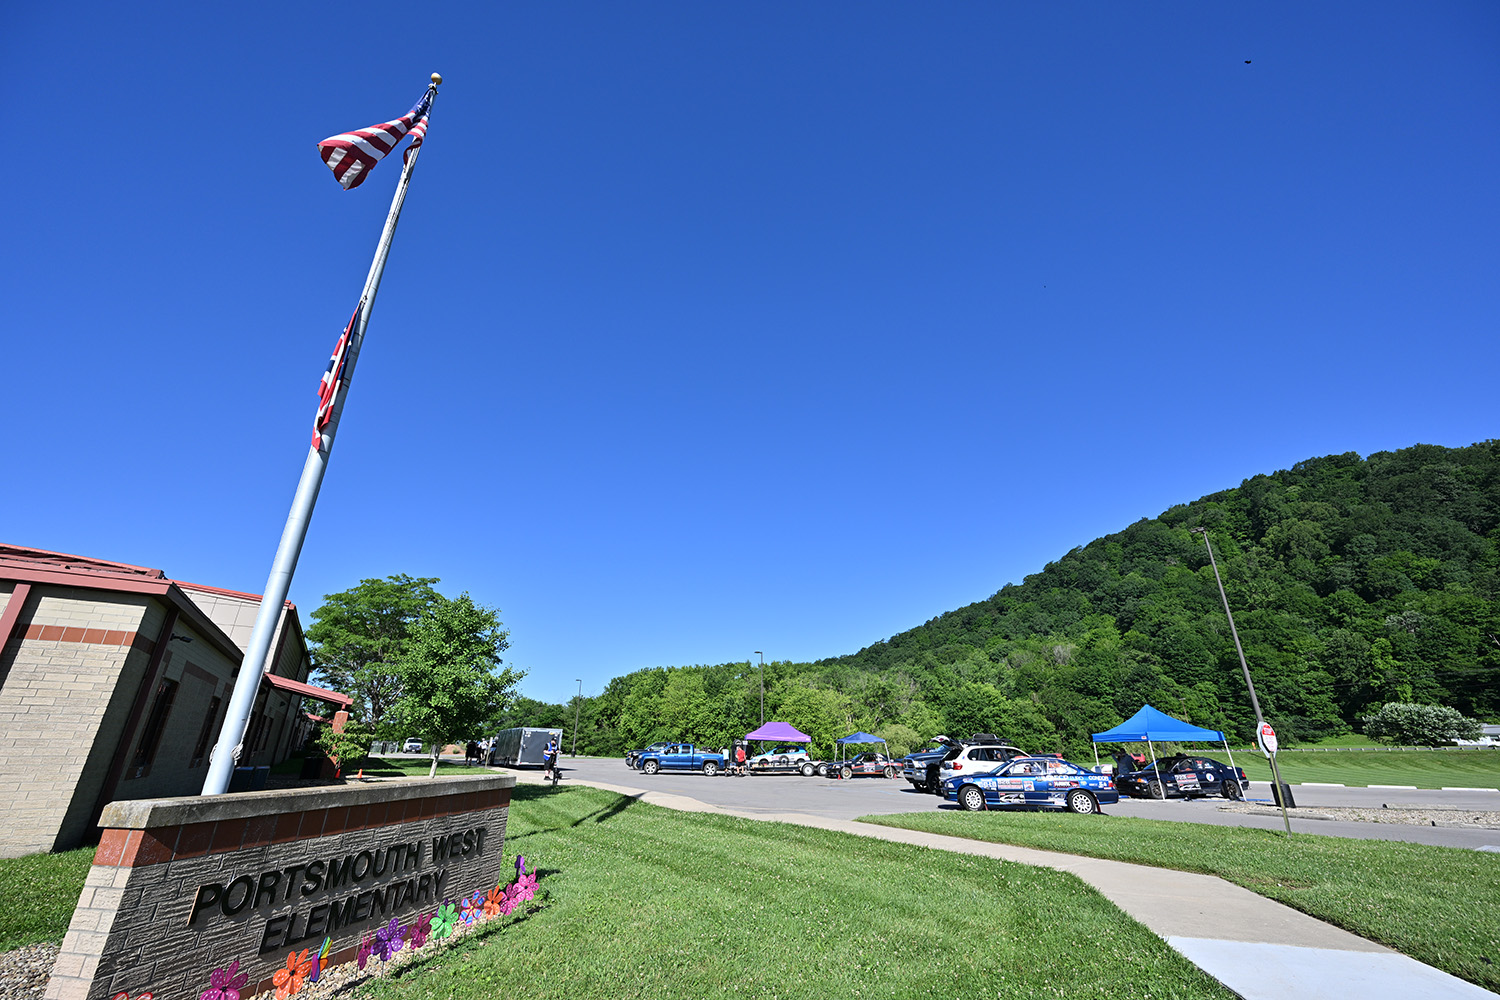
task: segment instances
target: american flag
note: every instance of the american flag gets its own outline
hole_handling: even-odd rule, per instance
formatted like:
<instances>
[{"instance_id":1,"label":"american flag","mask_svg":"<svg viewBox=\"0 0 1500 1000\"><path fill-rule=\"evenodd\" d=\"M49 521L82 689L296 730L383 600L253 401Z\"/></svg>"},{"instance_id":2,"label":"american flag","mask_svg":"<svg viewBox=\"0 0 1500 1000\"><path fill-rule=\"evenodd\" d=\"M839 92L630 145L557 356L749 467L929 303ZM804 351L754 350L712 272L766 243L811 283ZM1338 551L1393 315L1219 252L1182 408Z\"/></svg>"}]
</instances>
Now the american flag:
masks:
<instances>
[{"instance_id":1,"label":"american flag","mask_svg":"<svg viewBox=\"0 0 1500 1000\"><path fill-rule=\"evenodd\" d=\"M406 114L397 119L363 129L330 137L317 144L320 154L345 190L360 186L371 168L393 149L407 135L414 137L406 155L422 143L428 124L428 116L435 90L435 86Z\"/></svg>"},{"instance_id":2,"label":"american flag","mask_svg":"<svg viewBox=\"0 0 1500 1000\"><path fill-rule=\"evenodd\" d=\"M342 386L347 357L355 326L364 304L362 300L336 344L327 368L319 384L318 393L320 401L316 416L311 445L315 450L321 448L323 430L330 421Z\"/></svg>"}]
</instances>

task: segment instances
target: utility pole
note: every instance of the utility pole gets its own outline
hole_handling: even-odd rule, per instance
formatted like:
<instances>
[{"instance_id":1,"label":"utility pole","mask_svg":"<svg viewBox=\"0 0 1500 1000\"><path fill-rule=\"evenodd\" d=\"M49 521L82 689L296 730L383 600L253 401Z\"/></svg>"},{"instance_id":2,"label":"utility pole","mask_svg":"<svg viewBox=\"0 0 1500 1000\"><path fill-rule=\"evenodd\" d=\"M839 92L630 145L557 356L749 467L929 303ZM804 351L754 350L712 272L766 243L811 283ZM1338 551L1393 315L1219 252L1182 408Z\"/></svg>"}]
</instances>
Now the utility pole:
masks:
<instances>
[{"instance_id":1,"label":"utility pole","mask_svg":"<svg viewBox=\"0 0 1500 1000\"><path fill-rule=\"evenodd\" d=\"M579 686L577 700L575 706L575 723L572 744L571 756L576 757L576 746L581 708L581 679L576 679Z\"/></svg>"},{"instance_id":2,"label":"utility pole","mask_svg":"<svg viewBox=\"0 0 1500 1000\"><path fill-rule=\"evenodd\" d=\"M760 724L764 725L765 721L764 714L764 666L763 653L760 651L753 651L760 659Z\"/></svg>"},{"instance_id":3,"label":"utility pole","mask_svg":"<svg viewBox=\"0 0 1500 1000\"><path fill-rule=\"evenodd\" d=\"M1189 530L1202 536L1208 551L1211 563L1241 665L1256 719L1258 740L1264 724L1264 720L1242 646L1218 569L1206 528L1194 527ZM1274 750L1268 754L1275 785L1275 798L1281 804L1287 836L1292 836L1287 812L1285 788L1280 778Z\"/></svg>"}]
</instances>

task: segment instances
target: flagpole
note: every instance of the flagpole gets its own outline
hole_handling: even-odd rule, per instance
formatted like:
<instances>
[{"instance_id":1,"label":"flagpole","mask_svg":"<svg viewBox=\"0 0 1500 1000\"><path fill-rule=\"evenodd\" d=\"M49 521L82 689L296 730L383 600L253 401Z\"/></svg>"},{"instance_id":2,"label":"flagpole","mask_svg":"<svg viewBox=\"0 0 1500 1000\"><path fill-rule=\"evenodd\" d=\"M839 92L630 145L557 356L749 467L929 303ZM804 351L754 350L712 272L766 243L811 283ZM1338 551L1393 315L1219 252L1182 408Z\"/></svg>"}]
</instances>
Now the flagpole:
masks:
<instances>
[{"instance_id":1,"label":"flagpole","mask_svg":"<svg viewBox=\"0 0 1500 1000\"><path fill-rule=\"evenodd\" d=\"M410 148L364 286L343 369L343 391L338 392L328 420L321 430L319 446L310 448L283 531L221 730L209 763L202 795L225 794L241 751L244 734L266 667L266 662L327 467L339 422L412 174L422 147ZM435 98L442 77L434 72L428 93Z\"/></svg>"}]
</instances>

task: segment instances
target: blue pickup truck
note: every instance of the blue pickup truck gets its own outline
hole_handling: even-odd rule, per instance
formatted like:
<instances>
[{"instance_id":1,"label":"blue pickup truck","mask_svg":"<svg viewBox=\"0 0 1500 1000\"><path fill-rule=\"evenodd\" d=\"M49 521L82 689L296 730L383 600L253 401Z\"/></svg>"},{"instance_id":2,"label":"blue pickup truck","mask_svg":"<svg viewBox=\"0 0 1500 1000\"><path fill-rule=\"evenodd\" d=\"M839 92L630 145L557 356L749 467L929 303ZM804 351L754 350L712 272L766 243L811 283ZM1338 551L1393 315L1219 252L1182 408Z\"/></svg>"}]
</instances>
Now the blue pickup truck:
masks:
<instances>
[{"instance_id":1,"label":"blue pickup truck","mask_svg":"<svg viewBox=\"0 0 1500 1000\"><path fill-rule=\"evenodd\" d=\"M707 776L715 776L725 765L725 758L721 753L699 751L691 744L671 744L664 750L657 751L649 750L641 754L637 765L643 773L652 774L665 770L693 771L700 770Z\"/></svg>"}]
</instances>

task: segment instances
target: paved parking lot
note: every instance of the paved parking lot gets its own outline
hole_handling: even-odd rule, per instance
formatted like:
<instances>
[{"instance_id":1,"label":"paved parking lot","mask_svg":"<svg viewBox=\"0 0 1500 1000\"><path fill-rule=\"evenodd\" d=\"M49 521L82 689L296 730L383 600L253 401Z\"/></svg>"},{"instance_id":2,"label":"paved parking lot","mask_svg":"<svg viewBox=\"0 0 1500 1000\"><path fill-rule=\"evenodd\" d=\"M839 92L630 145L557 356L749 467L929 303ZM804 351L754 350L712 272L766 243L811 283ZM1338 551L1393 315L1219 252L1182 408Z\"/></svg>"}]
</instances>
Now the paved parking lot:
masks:
<instances>
[{"instance_id":1,"label":"paved parking lot","mask_svg":"<svg viewBox=\"0 0 1500 1000\"><path fill-rule=\"evenodd\" d=\"M564 784L570 776L648 791L660 791L689 797L707 804L753 814L799 813L845 821L864 815L928 810L949 807L934 795L918 793L903 779L858 778L845 781L795 775L706 776L696 773L661 773L649 776L629 768L618 758L564 758L561 763ZM1298 833L1395 840L1467 848L1500 847L1500 830L1331 821L1297 817L1321 806L1345 805L1500 810L1500 791L1402 790L1295 785L1292 794L1299 808L1292 811L1292 829ZM1170 799L1163 801L1129 799L1105 808L1105 814L1202 823L1283 829L1280 813L1262 816L1220 811L1223 799L1206 798L1190 800ZM1270 784L1253 782L1249 798L1271 804Z\"/></svg>"}]
</instances>

